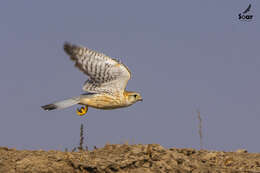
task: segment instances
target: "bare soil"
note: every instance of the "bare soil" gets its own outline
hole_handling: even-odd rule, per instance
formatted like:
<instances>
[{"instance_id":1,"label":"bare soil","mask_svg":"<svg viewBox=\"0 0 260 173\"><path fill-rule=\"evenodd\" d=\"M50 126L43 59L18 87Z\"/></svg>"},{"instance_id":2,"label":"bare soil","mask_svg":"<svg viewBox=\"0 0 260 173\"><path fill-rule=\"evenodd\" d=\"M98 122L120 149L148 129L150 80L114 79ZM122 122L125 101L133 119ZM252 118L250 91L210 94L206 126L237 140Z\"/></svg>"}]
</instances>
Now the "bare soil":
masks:
<instances>
[{"instance_id":1,"label":"bare soil","mask_svg":"<svg viewBox=\"0 0 260 173\"><path fill-rule=\"evenodd\" d=\"M141 145L116 144L110 145L109 144L104 147L90 151L67 152L59 151L46 151L38 150L34 151L10 149L6 147L0 147L0 173L77 173L81 172L88 173L166 173L246 173L253 173L260 172L260 153L249 153L245 150L239 150L235 152L227 152L187 149L178 149L174 148L166 149L161 146L156 144Z\"/></svg>"}]
</instances>

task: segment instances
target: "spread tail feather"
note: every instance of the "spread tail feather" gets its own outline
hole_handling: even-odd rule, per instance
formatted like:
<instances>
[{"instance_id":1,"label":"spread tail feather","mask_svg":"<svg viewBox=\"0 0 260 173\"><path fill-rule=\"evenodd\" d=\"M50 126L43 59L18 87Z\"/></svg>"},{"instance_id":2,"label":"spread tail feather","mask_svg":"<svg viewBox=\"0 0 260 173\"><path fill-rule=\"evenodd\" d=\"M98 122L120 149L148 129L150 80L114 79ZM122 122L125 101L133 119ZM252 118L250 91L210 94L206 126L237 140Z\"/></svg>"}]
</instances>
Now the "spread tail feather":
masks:
<instances>
[{"instance_id":1,"label":"spread tail feather","mask_svg":"<svg viewBox=\"0 0 260 173\"><path fill-rule=\"evenodd\" d=\"M55 102L47 105L41 106L43 109L47 111L57 109L62 109L70 107L79 103L80 101L80 97L75 97L61 101Z\"/></svg>"}]
</instances>

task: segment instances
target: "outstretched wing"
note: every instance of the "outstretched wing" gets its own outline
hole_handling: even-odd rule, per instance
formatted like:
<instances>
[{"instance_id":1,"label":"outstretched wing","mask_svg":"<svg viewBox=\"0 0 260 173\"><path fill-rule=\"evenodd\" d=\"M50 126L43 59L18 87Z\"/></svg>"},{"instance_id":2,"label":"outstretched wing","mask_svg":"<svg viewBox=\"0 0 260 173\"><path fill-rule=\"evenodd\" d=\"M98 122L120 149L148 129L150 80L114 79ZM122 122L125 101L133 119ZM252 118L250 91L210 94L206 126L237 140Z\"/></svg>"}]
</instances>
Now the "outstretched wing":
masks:
<instances>
[{"instance_id":1,"label":"outstretched wing","mask_svg":"<svg viewBox=\"0 0 260 173\"><path fill-rule=\"evenodd\" d=\"M83 87L84 91L96 93L103 93L103 92L111 94L122 92L125 90L127 83L131 76L130 72L125 65L120 63L116 60L109 57L105 55L81 46L73 45L69 43L64 43L64 49L67 54L70 55L71 60L75 61L75 66L90 77L85 83Z\"/></svg>"}]
</instances>

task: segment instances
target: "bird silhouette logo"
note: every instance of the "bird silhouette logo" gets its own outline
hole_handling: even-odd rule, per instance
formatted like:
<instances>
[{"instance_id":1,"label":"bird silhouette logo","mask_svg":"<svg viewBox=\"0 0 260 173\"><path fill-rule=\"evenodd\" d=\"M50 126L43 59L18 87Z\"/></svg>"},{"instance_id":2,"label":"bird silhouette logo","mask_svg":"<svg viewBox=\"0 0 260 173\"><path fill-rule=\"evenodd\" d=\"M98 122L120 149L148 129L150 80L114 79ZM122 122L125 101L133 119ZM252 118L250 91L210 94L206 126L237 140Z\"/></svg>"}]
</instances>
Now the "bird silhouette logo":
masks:
<instances>
[{"instance_id":1,"label":"bird silhouette logo","mask_svg":"<svg viewBox=\"0 0 260 173\"><path fill-rule=\"evenodd\" d=\"M249 12L251 8L251 4L249 4L249 5L245 11L242 13L245 14Z\"/></svg>"},{"instance_id":2,"label":"bird silhouette logo","mask_svg":"<svg viewBox=\"0 0 260 173\"><path fill-rule=\"evenodd\" d=\"M249 14L250 11L252 6L250 3L247 8L241 13L238 14L238 19L241 21L251 21L253 19L253 15Z\"/></svg>"}]
</instances>

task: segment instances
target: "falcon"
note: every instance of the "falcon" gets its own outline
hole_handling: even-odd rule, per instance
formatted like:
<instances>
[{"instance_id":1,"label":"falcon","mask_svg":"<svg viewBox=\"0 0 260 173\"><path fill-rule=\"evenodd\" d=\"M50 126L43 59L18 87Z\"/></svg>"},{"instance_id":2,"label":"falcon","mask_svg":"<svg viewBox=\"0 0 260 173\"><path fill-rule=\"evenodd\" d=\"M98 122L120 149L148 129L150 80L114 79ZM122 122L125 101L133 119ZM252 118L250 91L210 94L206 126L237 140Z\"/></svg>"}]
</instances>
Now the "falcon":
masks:
<instances>
[{"instance_id":1,"label":"falcon","mask_svg":"<svg viewBox=\"0 0 260 173\"><path fill-rule=\"evenodd\" d=\"M105 110L121 108L130 106L139 101L143 100L140 94L136 92L126 90L127 83L131 77L131 73L127 66L122 63L118 60L105 55L105 54L97 52L88 48L76 45L71 44L67 42L64 45L64 51L69 55L71 60L75 62L75 66L81 71L89 77L85 83L83 87L84 93L78 96L74 97L61 101L56 102L42 106L43 109L47 111L51 110L67 108L78 104L84 106L76 111L79 116L83 115L87 113L89 107L100 109L105 109Z\"/></svg>"}]
</instances>

